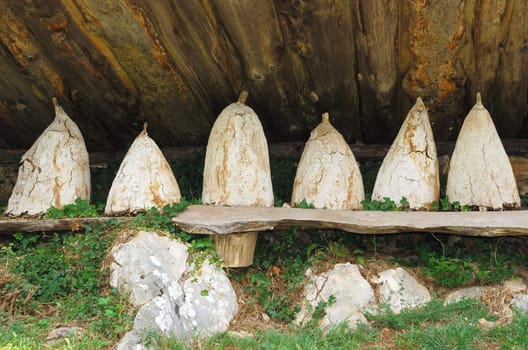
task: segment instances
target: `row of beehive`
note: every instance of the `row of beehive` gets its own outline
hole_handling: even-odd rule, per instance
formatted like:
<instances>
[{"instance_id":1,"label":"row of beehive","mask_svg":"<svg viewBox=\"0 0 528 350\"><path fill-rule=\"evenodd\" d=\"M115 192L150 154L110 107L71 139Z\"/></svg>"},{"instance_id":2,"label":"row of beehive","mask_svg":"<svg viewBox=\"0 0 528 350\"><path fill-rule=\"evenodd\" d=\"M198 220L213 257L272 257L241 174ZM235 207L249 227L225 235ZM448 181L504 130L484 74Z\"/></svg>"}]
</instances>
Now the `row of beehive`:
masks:
<instances>
[{"instance_id":1,"label":"row of beehive","mask_svg":"<svg viewBox=\"0 0 528 350\"><path fill-rule=\"evenodd\" d=\"M204 171L202 201L207 204L238 206L273 206L273 195L266 139L259 120L254 111L244 104L247 94L242 94L238 102L229 105L221 112L212 129L207 148ZM40 215L52 205L58 207L71 203L77 198L90 199L90 176L87 152L81 132L54 99L56 118L23 156L16 185L9 200L6 213L10 215ZM511 165L488 112L477 94L477 102L467 116L461 129L450 163L446 193L451 200L466 204L497 209L507 206L519 207L520 200ZM297 169L292 196L292 204L300 203L303 199L317 208L342 209L360 209L364 194L361 175L352 151L341 135L330 123L329 116L325 113L320 124L313 130L303 152ZM372 200L380 200L386 197L397 200L406 196L411 209L427 208L439 198L439 172L435 143L426 108L419 97L409 112L380 169L373 189ZM156 144L147 134L145 127L130 148L121 165L113 182L105 208L105 214L116 214L146 210L153 206L159 206L180 201L179 187L170 167Z\"/></svg>"}]
</instances>

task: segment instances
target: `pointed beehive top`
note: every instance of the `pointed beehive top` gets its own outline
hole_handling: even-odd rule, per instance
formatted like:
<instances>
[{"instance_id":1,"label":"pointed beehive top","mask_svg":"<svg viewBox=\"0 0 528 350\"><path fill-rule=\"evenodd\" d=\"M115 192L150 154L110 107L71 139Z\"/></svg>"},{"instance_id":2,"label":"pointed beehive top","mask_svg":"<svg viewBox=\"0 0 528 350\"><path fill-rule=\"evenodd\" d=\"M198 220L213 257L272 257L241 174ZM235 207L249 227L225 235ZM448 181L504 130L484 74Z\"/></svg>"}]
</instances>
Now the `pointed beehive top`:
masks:
<instances>
[{"instance_id":1,"label":"pointed beehive top","mask_svg":"<svg viewBox=\"0 0 528 350\"><path fill-rule=\"evenodd\" d=\"M483 104L482 101L481 94L482 93L478 92L476 94L476 101L474 106L473 107L473 108L483 110L487 110Z\"/></svg>"},{"instance_id":2,"label":"pointed beehive top","mask_svg":"<svg viewBox=\"0 0 528 350\"><path fill-rule=\"evenodd\" d=\"M237 102L244 104L245 104L249 94L247 90L242 90L239 95Z\"/></svg>"},{"instance_id":3,"label":"pointed beehive top","mask_svg":"<svg viewBox=\"0 0 528 350\"><path fill-rule=\"evenodd\" d=\"M416 101L412 109L416 111L425 111L426 109L425 105L421 97L417 97Z\"/></svg>"}]
</instances>

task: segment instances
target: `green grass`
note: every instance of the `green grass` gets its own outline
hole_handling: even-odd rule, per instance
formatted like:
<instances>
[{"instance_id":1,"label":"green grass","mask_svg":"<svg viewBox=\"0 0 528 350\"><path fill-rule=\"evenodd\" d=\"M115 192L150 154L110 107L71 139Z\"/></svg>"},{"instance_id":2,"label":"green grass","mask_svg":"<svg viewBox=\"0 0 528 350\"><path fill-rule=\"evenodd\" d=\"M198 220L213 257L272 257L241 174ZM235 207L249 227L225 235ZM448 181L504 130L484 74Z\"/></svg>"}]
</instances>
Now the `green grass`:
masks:
<instances>
[{"instance_id":1,"label":"green grass","mask_svg":"<svg viewBox=\"0 0 528 350\"><path fill-rule=\"evenodd\" d=\"M304 327L290 326L301 303L300 297L305 281L304 271L310 266L315 272L330 268L336 263L348 261L361 264L368 270L380 262L382 266L405 266L437 293L453 288L471 285L493 285L515 276L525 276L528 264L527 243L521 238L464 238L452 241L445 235L410 235L362 236L338 231L291 228L272 234L260 234L253 266L227 271L246 307L269 315L271 320L262 331L258 322L247 327L252 337L241 337L228 333L222 333L205 340L196 340L190 345L152 333L147 340L163 349L390 349L396 347L414 349L480 349L488 347L504 349L528 349L528 315L515 314L512 324L499 326L486 332L476 326L479 318L494 319L485 306L478 301L467 300L444 307L442 299L435 299L422 308L395 315L389 312L368 316L371 327L362 327L356 332L340 326L325 336L313 321ZM0 349L46 349L44 341L49 331L62 324L79 326L84 330L80 338L72 338L58 347L64 349L92 349L111 348L132 325L136 310L131 309L125 299L108 285L109 274L106 255L116 236L115 223L104 226L87 226L86 233L35 234L19 233L4 239L0 248L0 305L4 305L0 311ZM213 257L211 238L177 231L170 221L172 216L200 197L201 191L204 152L198 152L195 158L171 163L183 196L192 200L165 207L162 214L157 208L138 215L129 226L134 228L160 230L189 243L192 250ZM67 208L49 211L48 217L91 216L101 208L118 165L114 164L94 175L94 205L80 201ZM271 158L271 163L276 205L290 201L296 160ZM367 162L361 166L367 194L371 192L380 162ZM378 202L364 202L372 210L393 210L397 208L394 201L388 199ZM463 207L444 198L438 204L438 210L467 210ZM523 197L523 204L528 203L528 197Z\"/></svg>"},{"instance_id":2,"label":"green grass","mask_svg":"<svg viewBox=\"0 0 528 350\"><path fill-rule=\"evenodd\" d=\"M201 340L196 340L190 344L186 344L173 337L162 337L155 335L150 336L151 344L156 345L161 349L232 349L287 350L310 349L317 350L362 349L367 345L372 346L377 339L377 330L366 327L360 327L357 331L352 331L343 325L335 328L325 335L317 326L311 326L302 328L293 326L281 331L271 329L256 331L251 337L243 337L227 333L221 333L216 335L209 339Z\"/></svg>"},{"instance_id":3,"label":"green grass","mask_svg":"<svg viewBox=\"0 0 528 350\"><path fill-rule=\"evenodd\" d=\"M289 326L280 330L271 329L254 331L251 336L241 336L226 332L218 334L209 339L195 340L190 344L184 343L173 337L165 337L155 334L150 334L148 340L151 345L155 345L162 349L273 349L391 349L395 347L407 349L483 349L490 345L503 349L525 349L528 345L528 337L526 330L528 323L528 315L516 314L511 325L496 326L488 332L478 327L479 318L493 319L483 304L474 300L465 300L445 306L442 300L434 300L421 309L404 312L398 315L387 313L369 317L372 326L360 325L357 330L351 330L344 325L337 326L325 335L314 323L304 327Z\"/></svg>"},{"instance_id":4,"label":"green grass","mask_svg":"<svg viewBox=\"0 0 528 350\"><path fill-rule=\"evenodd\" d=\"M15 234L13 240L3 246L0 251L0 260L3 275L0 284L0 295L7 304L0 314L0 349L12 345L21 348L43 348L46 334L57 325L62 324L80 325L84 329L83 333L85 338L76 340L74 344L69 345L76 349L95 348L111 345L131 326L134 311L127 304L124 297L108 286L108 272L104 265L104 260L114 238L113 228L101 225L90 230L86 233L73 233L53 234L45 236ZM16 299L8 299L8 295L14 295Z\"/></svg>"}]
</instances>

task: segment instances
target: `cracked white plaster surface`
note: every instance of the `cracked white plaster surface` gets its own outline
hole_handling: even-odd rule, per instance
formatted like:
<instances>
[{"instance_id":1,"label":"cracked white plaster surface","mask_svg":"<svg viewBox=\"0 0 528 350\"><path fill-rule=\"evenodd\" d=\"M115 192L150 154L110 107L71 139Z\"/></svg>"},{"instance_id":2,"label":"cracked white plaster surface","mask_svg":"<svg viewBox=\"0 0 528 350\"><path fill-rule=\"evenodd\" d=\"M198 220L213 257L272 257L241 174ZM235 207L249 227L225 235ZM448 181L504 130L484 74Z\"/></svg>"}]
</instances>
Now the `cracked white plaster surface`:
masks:
<instances>
[{"instance_id":1,"label":"cracked white plaster surface","mask_svg":"<svg viewBox=\"0 0 528 350\"><path fill-rule=\"evenodd\" d=\"M322 118L322 122L313 130L305 146L298 165L293 187L291 203L294 205L298 204L303 200L317 208L338 209L361 209L361 202L364 198L364 189L361 174L357 163L352 151L340 133L330 123L328 114L324 113Z\"/></svg>"},{"instance_id":2,"label":"cracked white plaster surface","mask_svg":"<svg viewBox=\"0 0 528 350\"><path fill-rule=\"evenodd\" d=\"M88 153L86 148L84 139L79 129L54 98L55 117L53 121L43 132L28 151L22 156L17 181L8 202L6 213L13 216L28 215L39 215L44 213L51 205L60 208L67 204L73 204L77 198L90 199L90 174Z\"/></svg>"},{"instance_id":3,"label":"cracked white plaster surface","mask_svg":"<svg viewBox=\"0 0 528 350\"><path fill-rule=\"evenodd\" d=\"M446 194L451 201L457 201L461 203L486 208L501 209L505 207L520 207L520 199L517 185L510 161L505 151L490 114L481 101L480 93L478 93L476 103L466 117L462 126L451 158L446 189Z\"/></svg>"},{"instance_id":4,"label":"cracked white plaster surface","mask_svg":"<svg viewBox=\"0 0 528 350\"><path fill-rule=\"evenodd\" d=\"M165 157L155 142L148 136L145 123L143 131L138 135L130 147L121 164L109 192L104 213L110 215L131 212L145 211L153 207L161 209L166 205L179 202L181 198L179 186L170 166Z\"/></svg>"},{"instance_id":5,"label":"cracked white plaster surface","mask_svg":"<svg viewBox=\"0 0 528 350\"><path fill-rule=\"evenodd\" d=\"M432 202L439 200L440 187L439 182L439 168L436 148L427 110L421 98L419 96L416 102L409 112L380 167L373 190L372 200L382 200L386 197L392 199L399 207L402 197L406 198L409 203L409 207L413 209L429 208Z\"/></svg>"},{"instance_id":6,"label":"cracked white plaster surface","mask_svg":"<svg viewBox=\"0 0 528 350\"><path fill-rule=\"evenodd\" d=\"M213 125L207 146L204 169L202 199L203 203L208 204L240 206L260 206L271 207L274 203L267 141L261 124L256 113L248 106L240 102L229 104L220 114Z\"/></svg>"}]
</instances>

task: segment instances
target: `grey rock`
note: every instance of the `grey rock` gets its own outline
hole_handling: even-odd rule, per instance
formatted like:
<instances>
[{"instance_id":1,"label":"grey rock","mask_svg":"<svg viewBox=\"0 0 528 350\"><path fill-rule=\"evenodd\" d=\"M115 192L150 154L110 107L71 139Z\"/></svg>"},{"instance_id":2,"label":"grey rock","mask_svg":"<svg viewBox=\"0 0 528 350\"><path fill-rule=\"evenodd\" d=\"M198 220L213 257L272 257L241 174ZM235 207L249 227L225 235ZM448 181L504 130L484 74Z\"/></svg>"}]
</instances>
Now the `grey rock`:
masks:
<instances>
[{"instance_id":1,"label":"grey rock","mask_svg":"<svg viewBox=\"0 0 528 350\"><path fill-rule=\"evenodd\" d=\"M528 311L528 295L526 294L514 294L513 297L512 304L514 308L523 313L527 313Z\"/></svg>"},{"instance_id":2,"label":"grey rock","mask_svg":"<svg viewBox=\"0 0 528 350\"><path fill-rule=\"evenodd\" d=\"M142 344L143 334L137 330L133 330L128 332L123 336L115 347L115 350L147 350L146 346Z\"/></svg>"},{"instance_id":3,"label":"grey rock","mask_svg":"<svg viewBox=\"0 0 528 350\"><path fill-rule=\"evenodd\" d=\"M366 323L366 318L362 315L364 311L375 313L377 309L373 290L369 283L363 278L359 271L358 265L353 265L349 263L343 264L336 264L333 270L328 271L313 277L309 271L305 274L311 276L309 281L304 290L304 294L306 301L296 318L295 323L300 325L305 323L311 319L311 314L321 301L327 303L332 298L334 301L327 306L325 311L325 315L321 321L320 326L323 330L327 330L341 323L346 322L352 329L356 328L358 323Z\"/></svg>"},{"instance_id":4,"label":"grey rock","mask_svg":"<svg viewBox=\"0 0 528 350\"><path fill-rule=\"evenodd\" d=\"M399 313L404 309L417 307L423 305L431 300L430 294L426 287L418 283L414 277L413 277L402 268L397 268L395 269L391 269L381 272L377 281L378 285L379 303L388 305L393 313Z\"/></svg>"},{"instance_id":5,"label":"grey rock","mask_svg":"<svg viewBox=\"0 0 528 350\"><path fill-rule=\"evenodd\" d=\"M58 345L67 338L74 337L78 337L82 336L82 330L80 327L72 326L73 327L68 326L64 326L52 330L46 338L46 346L53 347Z\"/></svg>"},{"instance_id":6,"label":"grey rock","mask_svg":"<svg viewBox=\"0 0 528 350\"><path fill-rule=\"evenodd\" d=\"M195 269L193 265L189 267L191 272L183 284L183 288L185 299L183 304L180 309L182 319L186 330L210 335L213 333L223 331L227 329L232 318L238 311L237 297L224 271L205 261L199 269Z\"/></svg>"},{"instance_id":7,"label":"grey rock","mask_svg":"<svg viewBox=\"0 0 528 350\"><path fill-rule=\"evenodd\" d=\"M238 310L237 297L223 269L210 264L206 259L199 268L188 262L187 246L178 242L151 232L140 231L137 236L128 242L115 247L111 251L114 261L112 265L111 285L118 288L121 293L128 294L131 304L140 307L134 321L134 327L120 343L123 348L141 349L141 335L149 331L175 336L183 340L190 340L194 336L207 336L227 329L231 320Z\"/></svg>"},{"instance_id":8,"label":"grey rock","mask_svg":"<svg viewBox=\"0 0 528 350\"><path fill-rule=\"evenodd\" d=\"M510 279L512 280L507 280L502 283L504 289L509 292L513 294L519 293L526 290L528 288L524 282L520 279Z\"/></svg>"},{"instance_id":9,"label":"grey rock","mask_svg":"<svg viewBox=\"0 0 528 350\"><path fill-rule=\"evenodd\" d=\"M186 262L188 255L186 246L178 242L151 232L140 231L135 238L128 242L115 247L111 251L114 260L111 266L112 271L110 285L116 287L123 294L128 294L130 303L135 306L141 306L161 294L169 294L175 299L179 298L182 294L181 288L178 283L186 268Z\"/></svg>"},{"instance_id":10,"label":"grey rock","mask_svg":"<svg viewBox=\"0 0 528 350\"><path fill-rule=\"evenodd\" d=\"M161 295L151 300L140 308L134 320L134 328L135 330L160 332L167 336L172 335L183 338L186 337L185 329L179 313L179 308L178 303L182 300L173 300L167 295Z\"/></svg>"},{"instance_id":11,"label":"grey rock","mask_svg":"<svg viewBox=\"0 0 528 350\"><path fill-rule=\"evenodd\" d=\"M446 296L444 300L444 304L448 304L458 302L466 298L478 299L485 293L490 289L487 287L473 286L475 287L469 287L456 290L451 292Z\"/></svg>"}]
</instances>

